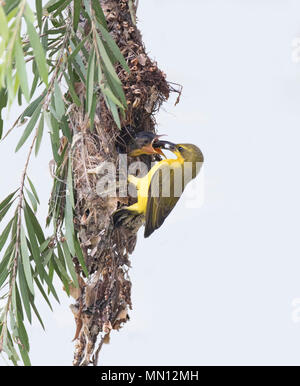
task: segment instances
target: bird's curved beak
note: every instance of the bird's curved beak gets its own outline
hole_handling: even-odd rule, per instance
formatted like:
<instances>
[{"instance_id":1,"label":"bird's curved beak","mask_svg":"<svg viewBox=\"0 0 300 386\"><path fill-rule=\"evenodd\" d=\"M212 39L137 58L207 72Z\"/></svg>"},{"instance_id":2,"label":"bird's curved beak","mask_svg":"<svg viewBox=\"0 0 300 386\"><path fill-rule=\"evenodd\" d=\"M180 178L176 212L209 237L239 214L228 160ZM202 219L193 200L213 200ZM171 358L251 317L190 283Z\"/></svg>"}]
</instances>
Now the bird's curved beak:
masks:
<instances>
[{"instance_id":1,"label":"bird's curved beak","mask_svg":"<svg viewBox=\"0 0 300 386\"><path fill-rule=\"evenodd\" d=\"M173 152L176 150L176 144L173 143L168 141L163 141L159 140L155 142L153 146L156 147L157 147L161 150L162 149L169 150Z\"/></svg>"}]
</instances>

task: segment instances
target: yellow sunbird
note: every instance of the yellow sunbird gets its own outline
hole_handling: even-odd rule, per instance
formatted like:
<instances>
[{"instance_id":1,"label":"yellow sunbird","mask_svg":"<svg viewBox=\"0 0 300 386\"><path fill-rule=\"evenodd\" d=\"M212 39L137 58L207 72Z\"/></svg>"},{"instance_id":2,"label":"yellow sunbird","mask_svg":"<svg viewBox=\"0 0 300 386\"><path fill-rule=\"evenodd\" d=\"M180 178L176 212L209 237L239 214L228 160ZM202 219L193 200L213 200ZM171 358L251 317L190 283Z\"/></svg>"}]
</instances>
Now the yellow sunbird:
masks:
<instances>
[{"instance_id":1,"label":"yellow sunbird","mask_svg":"<svg viewBox=\"0 0 300 386\"><path fill-rule=\"evenodd\" d=\"M128 224L137 216L143 216L145 225L144 237L148 237L157 229L162 225L166 218L174 208L187 184L198 175L204 159L201 150L196 146L192 144L176 144L166 141L157 141L155 146L170 150L176 155L177 159L165 159L155 164L150 170L147 175L141 178L129 175L128 181L136 186L137 192L137 202L129 207L124 207L116 211L113 216L114 223L115 227Z\"/></svg>"}]
</instances>

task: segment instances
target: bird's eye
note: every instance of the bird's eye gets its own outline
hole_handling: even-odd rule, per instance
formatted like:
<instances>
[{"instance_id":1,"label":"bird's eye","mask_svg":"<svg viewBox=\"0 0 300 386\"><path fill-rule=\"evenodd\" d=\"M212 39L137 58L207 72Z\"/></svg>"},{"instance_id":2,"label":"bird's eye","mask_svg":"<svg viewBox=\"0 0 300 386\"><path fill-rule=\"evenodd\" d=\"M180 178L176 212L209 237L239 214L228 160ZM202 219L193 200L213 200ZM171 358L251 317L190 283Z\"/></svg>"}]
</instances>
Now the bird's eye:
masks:
<instances>
[{"instance_id":1,"label":"bird's eye","mask_svg":"<svg viewBox=\"0 0 300 386\"><path fill-rule=\"evenodd\" d=\"M179 150L177 151L181 151L180 152L184 150L183 147L179 146L177 149Z\"/></svg>"}]
</instances>

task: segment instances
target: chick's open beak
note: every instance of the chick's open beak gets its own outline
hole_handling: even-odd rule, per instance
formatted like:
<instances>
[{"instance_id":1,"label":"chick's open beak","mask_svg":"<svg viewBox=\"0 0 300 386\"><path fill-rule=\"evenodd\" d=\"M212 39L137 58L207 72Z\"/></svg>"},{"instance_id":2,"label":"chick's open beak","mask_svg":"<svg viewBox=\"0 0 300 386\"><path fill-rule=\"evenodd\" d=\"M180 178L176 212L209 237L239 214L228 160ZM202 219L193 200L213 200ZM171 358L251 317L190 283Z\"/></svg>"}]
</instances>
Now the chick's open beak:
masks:
<instances>
[{"instance_id":1,"label":"chick's open beak","mask_svg":"<svg viewBox=\"0 0 300 386\"><path fill-rule=\"evenodd\" d=\"M157 143L159 142L159 138L164 135L156 135L151 142L148 143L140 148L134 150L129 153L129 156L138 156L143 154L147 154L149 155L154 154L158 154L166 158L164 154Z\"/></svg>"}]
</instances>

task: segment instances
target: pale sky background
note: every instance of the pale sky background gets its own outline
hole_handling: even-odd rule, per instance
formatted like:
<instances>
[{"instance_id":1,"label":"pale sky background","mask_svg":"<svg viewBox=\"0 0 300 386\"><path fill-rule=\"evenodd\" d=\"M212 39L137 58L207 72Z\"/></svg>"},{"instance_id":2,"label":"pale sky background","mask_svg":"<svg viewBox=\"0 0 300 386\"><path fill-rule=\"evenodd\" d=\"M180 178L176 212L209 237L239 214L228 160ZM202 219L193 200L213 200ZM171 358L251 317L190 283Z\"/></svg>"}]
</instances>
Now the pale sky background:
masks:
<instances>
[{"instance_id":1,"label":"pale sky background","mask_svg":"<svg viewBox=\"0 0 300 386\"><path fill-rule=\"evenodd\" d=\"M292 61L292 41L300 35L300 2L296 0L140 0L138 13L139 23L147 50L171 81L182 84L184 88L180 103L174 108L174 98L162 109L157 118L159 132L167 134L170 141L195 143L202 149L205 159L205 201L201 208L187 209L184 200L180 201L161 229L145 240L141 232L136 249L131 257L131 269L133 309L130 313L131 321L118 332L112 333L111 344L103 347L100 365L167 365L300 364L300 323L293 314L300 295L300 182L299 175L300 153L300 64ZM68 307L71 302L61 290L61 306L53 301L53 314L42 301L40 307L46 329L45 334L36 320L28 330L31 342L31 357L33 365L70 365L72 360L75 323ZM15 144L22 131L19 127L0 147L1 177L1 195L2 199L18 185L26 149L14 155ZM30 164L30 176L38 188L42 203L39 219L44 222L52 182L48 167L51 154L49 143L45 140L39 158ZM15 120L19 110L17 105L10 113L6 128Z\"/></svg>"}]
</instances>

